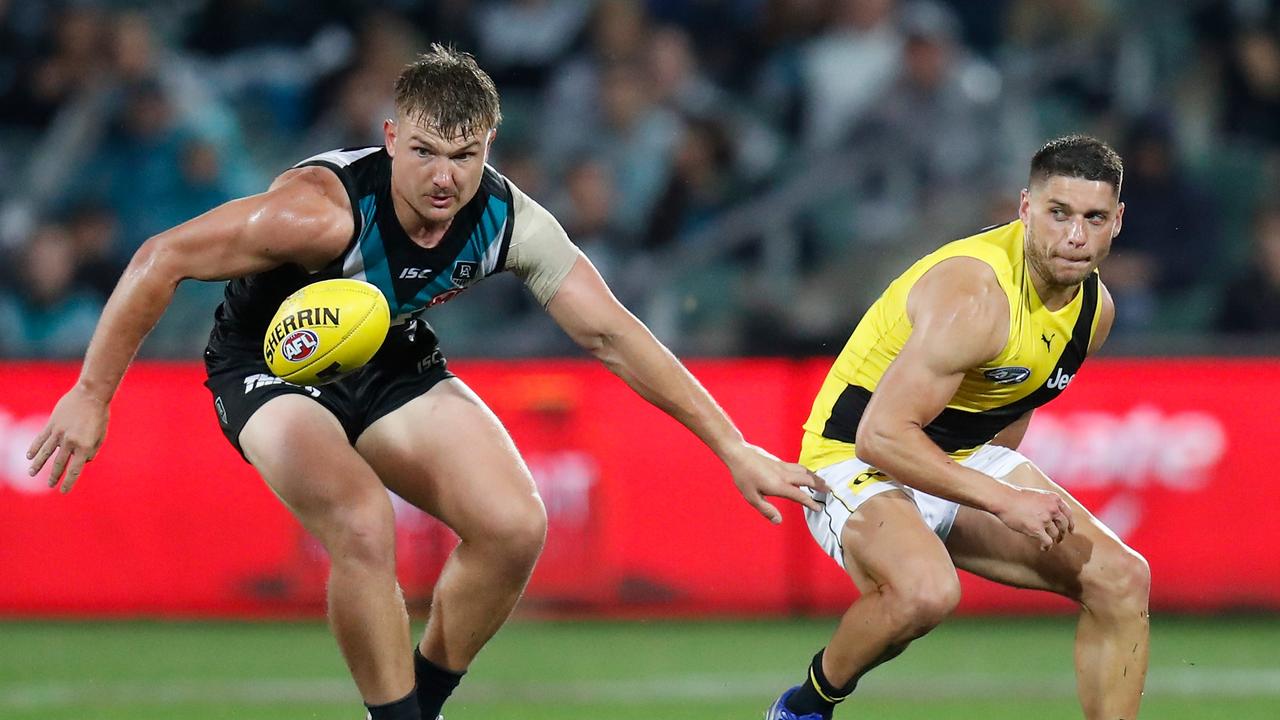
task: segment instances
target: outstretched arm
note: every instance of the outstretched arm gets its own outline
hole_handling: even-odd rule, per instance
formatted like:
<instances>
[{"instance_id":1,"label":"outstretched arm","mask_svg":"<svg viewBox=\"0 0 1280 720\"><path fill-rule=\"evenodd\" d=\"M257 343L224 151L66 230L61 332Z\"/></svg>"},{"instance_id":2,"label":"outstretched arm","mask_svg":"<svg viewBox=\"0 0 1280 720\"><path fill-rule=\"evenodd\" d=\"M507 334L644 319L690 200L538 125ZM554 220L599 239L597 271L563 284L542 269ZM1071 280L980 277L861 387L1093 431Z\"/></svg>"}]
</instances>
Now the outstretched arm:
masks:
<instances>
[{"instance_id":1,"label":"outstretched arm","mask_svg":"<svg viewBox=\"0 0 1280 720\"><path fill-rule=\"evenodd\" d=\"M64 494L72 488L87 461L93 458L105 437L109 403L140 345L170 304L178 283L185 279L222 280L256 273L291 261L316 268L341 253L354 228L348 200L340 181L331 172L316 167L285 172L266 193L231 201L146 241L133 257L104 308L75 385L57 403L43 431L34 439L27 454L33 476L54 456L49 481L51 488L61 481Z\"/></svg>"},{"instance_id":2,"label":"outstretched arm","mask_svg":"<svg viewBox=\"0 0 1280 720\"><path fill-rule=\"evenodd\" d=\"M671 352L656 339L645 326L617 301L587 257L580 255L546 307L549 313L574 341L594 355L641 396L686 426L721 459L733 474L735 484L748 502L773 523L781 522L781 512L762 497L766 495L786 498L818 510L817 503L799 487L821 488L821 480L800 465L784 463L758 447L748 444L723 410Z\"/></svg>"},{"instance_id":3,"label":"outstretched arm","mask_svg":"<svg viewBox=\"0 0 1280 720\"><path fill-rule=\"evenodd\" d=\"M859 425L855 441L858 457L903 483L924 492L993 513L1012 529L1039 539L1044 549L1061 540L1073 527L1069 507L1055 494L1016 487L958 464L927 437L923 429L942 412L961 384L965 372L997 356L1008 339L1009 303L989 266L973 258L953 258L938 264L915 285L908 299L908 314L912 324L911 335L878 384Z\"/></svg>"}]
</instances>

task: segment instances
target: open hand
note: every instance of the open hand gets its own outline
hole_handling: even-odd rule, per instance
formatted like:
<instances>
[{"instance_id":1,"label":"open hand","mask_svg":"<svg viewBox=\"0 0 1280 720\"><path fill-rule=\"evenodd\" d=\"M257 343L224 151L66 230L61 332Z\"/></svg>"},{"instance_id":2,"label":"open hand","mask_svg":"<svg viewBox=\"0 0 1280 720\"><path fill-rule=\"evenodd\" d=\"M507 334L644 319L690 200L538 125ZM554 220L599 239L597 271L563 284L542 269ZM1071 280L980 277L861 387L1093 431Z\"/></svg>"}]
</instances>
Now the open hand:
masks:
<instances>
[{"instance_id":1,"label":"open hand","mask_svg":"<svg viewBox=\"0 0 1280 720\"><path fill-rule=\"evenodd\" d=\"M765 495L786 498L816 511L821 509L821 505L807 492L802 489L806 487L822 492L827 492L828 488L821 478L801 465L782 461L766 451L753 445L744 444L738 454L727 463L734 479L735 484L748 503L774 524L782 523L782 513L772 504L765 499Z\"/></svg>"},{"instance_id":2,"label":"open hand","mask_svg":"<svg viewBox=\"0 0 1280 720\"><path fill-rule=\"evenodd\" d=\"M109 413L107 403L90 395L78 387L73 387L57 403L45 427L32 443L26 455L31 462L28 473L34 477L52 456L53 462L49 476L49 487L55 487L62 480L61 492L66 493L71 490L87 463L95 456L105 436Z\"/></svg>"}]
</instances>

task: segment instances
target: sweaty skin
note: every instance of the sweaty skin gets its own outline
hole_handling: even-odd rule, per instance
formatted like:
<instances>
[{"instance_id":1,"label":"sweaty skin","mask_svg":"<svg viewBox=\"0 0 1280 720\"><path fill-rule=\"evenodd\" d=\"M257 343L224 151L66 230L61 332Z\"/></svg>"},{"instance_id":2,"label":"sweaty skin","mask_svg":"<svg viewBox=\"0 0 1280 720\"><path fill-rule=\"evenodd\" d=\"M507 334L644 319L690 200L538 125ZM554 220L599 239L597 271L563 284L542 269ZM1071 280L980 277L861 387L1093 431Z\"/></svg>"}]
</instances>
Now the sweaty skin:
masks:
<instances>
[{"instance_id":1,"label":"sweaty skin","mask_svg":"<svg viewBox=\"0 0 1280 720\"><path fill-rule=\"evenodd\" d=\"M1149 570L1144 559L1125 545L1065 491L1027 462L998 479L962 466L934 444L922 430L949 404L966 372L998 356L1009 338L1009 302L990 266L974 258L956 257L941 261L916 282L906 301L912 334L883 374L861 419L855 441L858 458L908 486L961 504L944 543L922 520L912 500L899 491L883 492L860 504L840 531L844 565L862 595L845 614L822 656L821 673L837 688L844 687L936 626L955 608L960 596L957 568L1011 586L1051 591L1076 601L1081 607L1074 654L1080 703L1088 720L1136 719L1147 667ZM1120 228L1124 207L1113 184L1054 175L1022 192L1019 216L1026 228L1023 246L1033 289L1050 311L1066 306L1107 253ZM1109 334L1115 313L1112 297L1099 282L1100 313L1088 352L1097 352ZM1030 423L1030 411L998 434L991 444L1017 449Z\"/></svg>"}]
</instances>

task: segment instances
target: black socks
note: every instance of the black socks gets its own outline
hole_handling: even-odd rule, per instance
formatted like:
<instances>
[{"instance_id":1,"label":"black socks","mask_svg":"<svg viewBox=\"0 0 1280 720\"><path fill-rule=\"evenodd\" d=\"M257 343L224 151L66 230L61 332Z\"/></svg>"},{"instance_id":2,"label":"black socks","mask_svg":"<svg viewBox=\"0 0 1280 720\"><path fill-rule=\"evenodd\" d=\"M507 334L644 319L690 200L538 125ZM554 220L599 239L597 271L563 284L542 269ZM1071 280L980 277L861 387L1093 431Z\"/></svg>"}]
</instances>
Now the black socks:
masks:
<instances>
[{"instance_id":1,"label":"black socks","mask_svg":"<svg viewBox=\"0 0 1280 720\"><path fill-rule=\"evenodd\" d=\"M857 677L846 688L836 688L827 680L822 670L823 651L821 649L812 660L806 680L800 687L787 698L786 707L797 715L818 714L825 718L830 718L834 710L834 706L852 693L857 683Z\"/></svg>"},{"instance_id":2,"label":"black socks","mask_svg":"<svg viewBox=\"0 0 1280 720\"><path fill-rule=\"evenodd\" d=\"M444 703L458 685L464 673L456 673L440 667L428 660L421 652L419 648L414 648L414 665L416 684L416 697L422 720L436 720Z\"/></svg>"},{"instance_id":3,"label":"black socks","mask_svg":"<svg viewBox=\"0 0 1280 720\"><path fill-rule=\"evenodd\" d=\"M415 692L411 692L405 697L393 702L381 705L366 705L371 720L420 720L421 716L419 710ZM430 719L435 720L435 715Z\"/></svg>"},{"instance_id":4,"label":"black socks","mask_svg":"<svg viewBox=\"0 0 1280 720\"><path fill-rule=\"evenodd\" d=\"M860 679L871 670L901 654L907 648L906 644L888 646L883 653L855 675L844 687L836 688L827 679L822 670L822 660L825 649L819 651L812 660L806 680L787 700L786 707L798 715L817 713L824 718L831 718L835 705L847 698L854 692Z\"/></svg>"}]
</instances>

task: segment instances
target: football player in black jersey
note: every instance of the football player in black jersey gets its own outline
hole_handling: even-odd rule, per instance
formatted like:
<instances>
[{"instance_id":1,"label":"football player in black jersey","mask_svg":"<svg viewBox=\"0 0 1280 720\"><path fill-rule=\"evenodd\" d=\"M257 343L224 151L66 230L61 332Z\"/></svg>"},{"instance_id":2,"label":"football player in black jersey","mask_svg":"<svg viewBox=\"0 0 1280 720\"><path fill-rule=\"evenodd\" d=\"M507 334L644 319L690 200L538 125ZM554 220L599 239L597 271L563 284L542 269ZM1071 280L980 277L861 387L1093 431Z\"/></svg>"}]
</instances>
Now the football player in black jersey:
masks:
<instances>
[{"instance_id":1,"label":"football player in black jersey","mask_svg":"<svg viewBox=\"0 0 1280 720\"><path fill-rule=\"evenodd\" d=\"M222 430L332 558L327 597L329 622L371 718L434 718L479 650L505 621L530 576L546 533L546 515L533 480L502 425L475 394L449 372L420 311L450 298L478 278L508 269L518 274L563 330L649 401L689 428L723 461L746 500L774 523L782 516L763 496L776 496L817 507L801 488L822 485L817 477L746 442L732 422L673 355L614 298L589 260L572 245L554 218L485 164L501 114L494 84L469 55L437 46L403 70L396 84L396 118L385 123L386 147L325 153L279 175L266 192L230 202L148 240L134 256L104 310L76 384L61 398L28 454L33 475L52 458L51 483L69 491L104 440L110 402L130 361L184 279L230 280L205 359ZM358 371L317 389L249 380L267 373L260 353L265 324L283 297L305 283L326 277L355 277L375 283L388 297L395 325L379 355ZM411 656L408 613L395 576L394 518L387 488L446 523L461 539L435 586L426 633Z\"/></svg>"}]
</instances>

